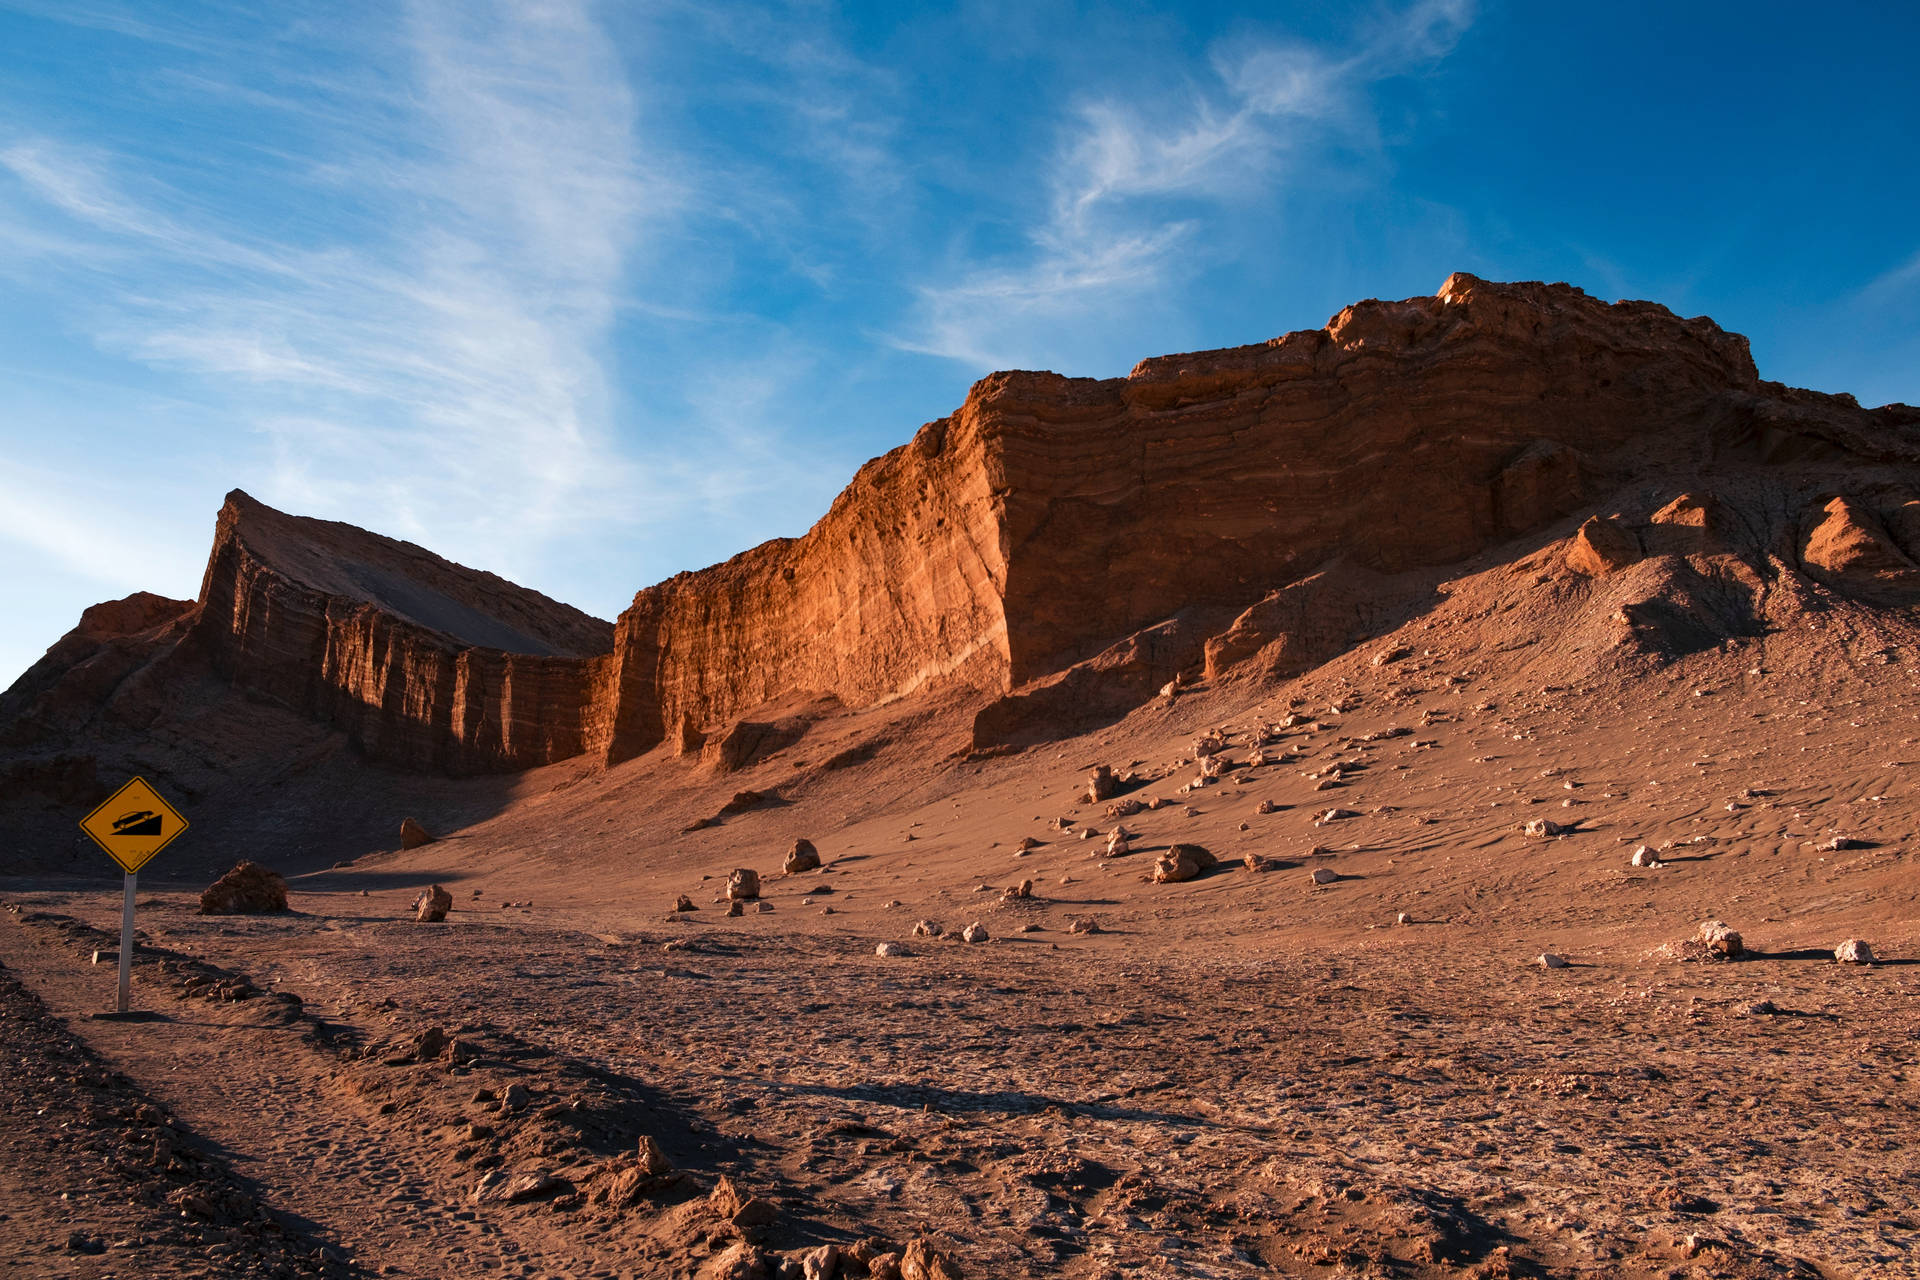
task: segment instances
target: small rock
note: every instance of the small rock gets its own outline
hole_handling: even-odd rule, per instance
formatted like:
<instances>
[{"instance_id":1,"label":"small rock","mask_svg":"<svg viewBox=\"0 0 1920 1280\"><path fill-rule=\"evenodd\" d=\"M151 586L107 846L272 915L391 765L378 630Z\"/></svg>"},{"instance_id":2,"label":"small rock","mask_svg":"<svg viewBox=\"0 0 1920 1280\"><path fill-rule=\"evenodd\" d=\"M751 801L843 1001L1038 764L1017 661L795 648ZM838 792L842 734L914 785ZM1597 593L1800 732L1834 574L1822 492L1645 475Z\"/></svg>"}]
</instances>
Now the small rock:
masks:
<instances>
[{"instance_id":1,"label":"small rock","mask_svg":"<svg viewBox=\"0 0 1920 1280\"><path fill-rule=\"evenodd\" d=\"M531 1103L532 1095L525 1085L516 1083L509 1086L501 1096L500 1103L501 1110L511 1113L515 1113L525 1110Z\"/></svg>"},{"instance_id":2,"label":"small rock","mask_svg":"<svg viewBox=\"0 0 1920 1280\"><path fill-rule=\"evenodd\" d=\"M911 955L910 950L903 944L890 941L883 941L876 946L875 951L876 956L883 958L899 958Z\"/></svg>"},{"instance_id":3,"label":"small rock","mask_svg":"<svg viewBox=\"0 0 1920 1280\"><path fill-rule=\"evenodd\" d=\"M1771 1000L1763 1000L1746 1005L1740 1011L1747 1016L1771 1016L1779 1014L1778 1008Z\"/></svg>"},{"instance_id":4,"label":"small rock","mask_svg":"<svg viewBox=\"0 0 1920 1280\"><path fill-rule=\"evenodd\" d=\"M1843 851L1861 849L1868 847L1866 842L1840 835L1836 835L1816 845L1817 849L1823 851Z\"/></svg>"},{"instance_id":5,"label":"small rock","mask_svg":"<svg viewBox=\"0 0 1920 1280\"><path fill-rule=\"evenodd\" d=\"M1396 917L1396 924L1404 926L1412 924L1413 920L1409 913L1405 912L1399 912Z\"/></svg>"},{"instance_id":6,"label":"small rock","mask_svg":"<svg viewBox=\"0 0 1920 1280\"><path fill-rule=\"evenodd\" d=\"M1693 940L1705 947L1711 952L1728 959L1736 959L1745 953L1741 935L1719 920L1708 920L1699 925Z\"/></svg>"},{"instance_id":7,"label":"small rock","mask_svg":"<svg viewBox=\"0 0 1920 1280\"><path fill-rule=\"evenodd\" d=\"M916 937L937 937L942 936L944 931L941 925L930 920L922 919L915 924L912 930L912 935Z\"/></svg>"},{"instance_id":8,"label":"small rock","mask_svg":"<svg viewBox=\"0 0 1920 1280\"><path fill-rule=\"evenodd\" d=\"M1644 844L1636 847L1631 858L1631 865L1636 868L1660 868L1665 864L1659 859L1657 851Z\"/></svg>"},{"instance_id":9,"label":"small rock","mask_svg":"<svg viewBox=\"0 0 1920 1280\"><path fill-rule=\"evenodd\" d=\"M1095 919L1091 917L1071 917L1069 923L1067 931L1070 934L1092 934L1101 932L1100 927Z\"/></svg>"},{"instance_id":10,"label":"small rock","mask_svg":"<svg viewBox=\"0 0 1920 1280\"><path fill-rule=\"evenodd\" d=\"M673 908L673 912L689 912L699 910L689 895L680 894Z\"/></svg>"},{"instance_id":11,"label":"small rock","mask_svg":"<svg viewBox=\"0 0 1920 1280\"><path fill-rule=\"evenodd\" d=\"M1003 900L1009 901L1032 898L1033 893L1033 881L1029 879L1024 879L1016 885L1008 887L1003 894Z\"/></svg>"},{"instance_id":12,"label":"small rock","mask_svg":"<svg viewBox=\"0 0 1920 1280\"><path fill-rule=\"evenodd\" d=\"M757 913L770 913L775 909L772 903L763 900L755 902L754 908Z\"/></svg>"},{"instance_id":13,"label":"small rock","mask_svg":"<svg viewBox=\"0 0 1920 1280\"><path fill-rule=\"evenodd\" d=\"M1029 852L1040 847L1042 842L1032 836L1022 837L1017 847L1018 851L1022 853Z\"/></svg>"},{"instance_id":14,"label":"small rock","mask_svg":"<svg viewBox=\"0 0 1920 1280\"><path fill-rule=\"evenodd\" d=\"M1181 843L1172 846L1156 860L1151 876L1155 883L1175 883L1194 879L1204 871L1214 867L1217 861L1207 849L1196 844Z\"/></svg>"},{"instance_id":15,"label":"small rock","mask_svg":"<svg viewBox=\"0 0 1920 1280\"><path fill-rule=\"evenodd\" d=\"M1103 803L1114 795L1117 784L1110 766L1100 765L1091 774L1086 791L1086 802L1095 804Z\"/></svg>"},{"instance_id":16,"label":"small rock","mask_svg":"<svg viewBox=\"0 0 1920 1280\"><path fill-rule=\"evenodd\" d=\"M1535 838L1554 838L1573 832L1578 824L1562 824L1546 819L1532 819L1524 824L1523 831L1525 835Z\"/></svg>"},{"instance_id":17,"label":"small rock","mask_svg":"<svg viewBox=\"0 0 1920 1280\"><path fill-rule=\"evenodd\" d=\"M990 939L990 935L982 923L977 921L968 925L960 934L962 941L968 944L984 943Z\"/></svg>"},{"instance_id":18,"label":"small rock","mask_svg":"<svg viewBox=\"0 0 1920 1280\"><path fill-rule=\"evenodd\" d=\"M1340 808L1334 808L1323 811L1315 817L1316 824L1320 824L1351 819L1361 816L1357 811Z\"/></svg>"},{"instance_id":19,"label":"small rock","mask_svg":"<svg viewBox=\"0 0 1920 1280\"><path fill-rule=\"evenodd\" d=\"M815 846L808 839L796 839L783 861L783 873L790 875L798 874L817 869L821 866L821 860Z\"/></svg>"},{"instance_id":20,"label":"small rock","mask_svg":"<svg viewBox=\"0 0 1920 1280\"><path fill-rule=\"evenodd\" d=\"M406 817L400 827L401 848L410 850L435 842L436 838L421 824L412 817Z\"/></svg>"},{"instance_id":21,"label":"small rock","mask_svg":"<svg viewBox=\"0 0 1920 1280\"><path fill-rule=\"evenodd\" d=\"M745 906L744 902L737 900L729 902L725 915L730 918L738 918L743 916L745 911Z\"/></svg>"},{"instance_id":22,"label":"small rock","mask_svg":"<svg viewBox=\"0 0 1920 1280\"><path fill-rule=\"evenodd\" d=\"M916 1239L908 1244L900 1263L900 1280L962 1280L961 1272L949 1258L924 1239Z\"/></svg>"},{"instance_id":23,"label":"small rock","mask_svg":"<svg viewBox=\"0 0 1920 1280\"><path fill-rule=\"evenodd\" d=\"M1257 873L1264 873L1275 869L1277 865L1274 859L1255 853L1247 853L1243 859L1243 866L1247 871Z\"/></svg>"},{"instance_id":24,"label":"small rock","mask_svg":"<svg viewBox=\"0 0 1920 1280\"><path fill-rule=\"evenodd\" d=\"M637 1164L641 1171L649 1177L660 1177L672 1172L673 1167L660 1144L652 1135L642 1134L638 1140L637 1149Z\"/></svg>"},{"instance_id":25,"label":"small rock","mask_svg":"<svg viewBox=\"0 0 1920 1280\"><path fill-rule=\"evenodd\" d=\"M726 890L726 895L729 900L736 901L759 899L761 887L757 872L748 868L737 868L730 873Z\"/></svg>"},{"instance_id":26,"label":"small rock","mask_svg":"<svg viewBox=\"0 0 1920 1280\"><path fill-rule=\"evenodd\" d=\"M1260 815L1265 815L1277 812L1279 807L1270 799L1263 799L1256 807L1256 813Z\"/></svg>"},{"instance_id":27,"label":"small rock","mask_svg":"<svg viewBox=\"0 0 1920 1280\"><path fill-rule=\"evenodd\" d=\"M1316 885L1326 885L1338 881L1339 877L1338 873L1327 867L1316 867L1310 874L1311 882Z\"/></svg>"},{"instance_id":28,"label":"small rock","mask_svg":"<svg viewBox=\"0 0 1920 1280\"><path fill-rule=\"evenodd\" d=\"M444 921L453 904L451 894L436 883L420 894L413 904L417 922L439 922Z\"/></svg>"},{"instance_id":29,"label":"small rock","mask_svg":"<svg viewBox=\"0 0 1920 1280\"><path fill-rule=\"evenodd\" d=\"M276 873L252 861L241 861L201 894L199 911L201 915L278 913L289 910L285 880Z\"/></svg>"},{"instance_id":30,"label":"small rock","mask_svg":"<svg viewBox=\"0 0 1920 1280\"><path fill-rule=\"evenodd\" d=\"M1564 957L1554 953L1542 953L1537 959L1537 963L1548 969L1560 969L1569 967L1569 963Z\"/></svg>"},{"instance_id":31,"label":"small rock","mask_svg":"<svg viewBox=\"0 0 1920 1280\"><path fill-rule=\"evenodd\" d=\"M801 1280L834 1280L839 1274L841 1257L839 1248L829 1242L804 1253L800 1259L800 1270Z\"/></svg>"},{"instance_id":32,"label":"small rock","mask_svg":"<svg viewBox=\"0 0 1920 1280\"><path fill-rule=\"evenodd\" d=\"M1875 963L1875 957L1869 942L1857 939L1848 939L1839 944L1834 953L1837 963L1868 965Z\"/></svg>"}]
</instances>

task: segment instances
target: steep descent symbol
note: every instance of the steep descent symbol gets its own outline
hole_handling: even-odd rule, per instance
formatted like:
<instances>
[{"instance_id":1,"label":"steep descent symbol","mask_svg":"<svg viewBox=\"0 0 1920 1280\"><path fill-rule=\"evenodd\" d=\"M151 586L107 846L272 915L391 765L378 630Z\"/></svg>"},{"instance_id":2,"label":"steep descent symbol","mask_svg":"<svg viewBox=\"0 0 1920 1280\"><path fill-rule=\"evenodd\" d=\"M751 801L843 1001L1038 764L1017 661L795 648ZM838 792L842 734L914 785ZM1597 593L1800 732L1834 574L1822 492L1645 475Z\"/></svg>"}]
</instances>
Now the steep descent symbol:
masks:
<instances>
[{"instance_id":1,"label":"steep descent symbol","mask_svg":"<svg viewBox=\"0 0 1920 1280\"><path fill-rule=\"evenodd\" d=\"M143 779L134 778L80 822L81 827L129 874L136 872L187 827L187 821Z\"/></svg>"},{"instance_id":2,"label":"steep descent symbol","mask_svg":"<svg viewBox=\"0 0 1920 1280\"><path fill-rule=\"evenodd\" d=\"M159 815L147 810L138 810L115 819L112 824L112 831L117 836L159 835L163 828L163 820Z\"/></svg>"}]
</instances>

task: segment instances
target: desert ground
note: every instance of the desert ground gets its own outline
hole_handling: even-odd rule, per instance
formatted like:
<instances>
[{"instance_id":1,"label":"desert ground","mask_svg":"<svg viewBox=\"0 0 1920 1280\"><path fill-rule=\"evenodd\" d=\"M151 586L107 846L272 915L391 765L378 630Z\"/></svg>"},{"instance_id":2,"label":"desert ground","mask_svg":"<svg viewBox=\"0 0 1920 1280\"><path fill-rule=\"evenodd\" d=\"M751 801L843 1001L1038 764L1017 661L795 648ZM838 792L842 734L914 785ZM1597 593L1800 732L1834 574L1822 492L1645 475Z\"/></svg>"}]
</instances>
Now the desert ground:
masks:
<instances>
[{"instance_id":1,"label":"desert ground","mask_svg":"<svg viewBox=\"0 0 1920 1280\"><path fill-rule=\"evenodd\" d=\"M574 760L505 778L427 779L368 768L345 807L391 818L384 848L272 840L255 816L210 817L142 876L134 999L149 1021L94 1020L113 998L119 881L43 875L6 880L0 946L11 1083L0 1170L0 1251L14 1274L57 1276L1360 1276L1870 1277L1920 1275L1915 1059L1920 1046L1916 839L1920 655L1903 623L1842 612L1640 669L1609 668L1542 620L1547 577L1491 561L1433 610L1300 679L1182 688L1098 732L1020 751L966 752L950 707L843 712L744 771L717 778L659 751L608 770ZM199 916L199 890L253 851L288 875L290 914ZM1218 864L1185 882L1155 883L1155 860L1177 842L1203 846ZM1708 918L1739 931L1746 953L1730 960L1689 941ZM724 888L735 867L759 871L762 895L728 916ZM453 898L444 922L416 921L415 898L436 883ZM442 839L401 851L400 818L417 817ZM823 865L787 875L781 859L803 837ZM1835 962L1846 939L1870 941L1876 964ZM1100 764L1119 778L1111 799L1085 795Z\"/></svg>"}]
</instances>

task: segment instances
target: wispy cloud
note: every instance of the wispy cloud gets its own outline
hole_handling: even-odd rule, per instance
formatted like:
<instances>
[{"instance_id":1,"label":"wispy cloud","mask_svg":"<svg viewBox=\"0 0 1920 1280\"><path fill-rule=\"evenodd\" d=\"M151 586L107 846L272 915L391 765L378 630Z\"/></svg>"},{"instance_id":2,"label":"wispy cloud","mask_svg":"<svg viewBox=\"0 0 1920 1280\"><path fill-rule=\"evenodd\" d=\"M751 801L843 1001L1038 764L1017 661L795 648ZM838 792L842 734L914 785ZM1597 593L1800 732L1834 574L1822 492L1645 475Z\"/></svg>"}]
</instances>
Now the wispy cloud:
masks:
<instances>
[{"instance_id":1,"label":"wispy cloud","mask_svg":"<svg viewBox=\"0 0 1920 1280\"><path fill-rule=\"evenodd\" d=\"M1143 104L1116 96L1087 97L1074 105L1064 124L1041 216L1026 227L1024 251L993 262L963 261L918 290L918 306L895 342L906 349L950 357L981 369L1073 351L1076 338L1112 311L1135 308L1167 284L1174 259L1219 248L1194 243L1206 209L1268 195L1300 158L1329 145L1375 147L1368 97L1372 85L1429 64L1449 52L1472 21L1471 0L1424 0L1355 35L1350 46L1338 49L1282 40L1240 41L1214 49L1209 74L1181 95Z\"/></svg>"},{"instance_id":2,"label":"wispy cloud","mask_svg":"<svg viewBox=\"0 0 1920 1280\"><path fill-rule=\"evenodd\" d=\"M401 56L380 64L390 81L357 112L358 85L337 106L301 179L360 211L350 234L316 235L296 223L273 235L208 211L192 192L134 159L42 136L13 139L0 149L0 165L87 242L45 241L104 286L95 336L114 351L217 381L268 445L274 464L264 497L450 542L509 569L525 567L542 540L651 507L635 495L670 498L671 482L636 469L612 435L604 354L636 245L685 201L664 164L653 163L637 130L637 104L620 58L581 2L457 4L420 0L399 26Z\"/></svg>"}]
</instances>

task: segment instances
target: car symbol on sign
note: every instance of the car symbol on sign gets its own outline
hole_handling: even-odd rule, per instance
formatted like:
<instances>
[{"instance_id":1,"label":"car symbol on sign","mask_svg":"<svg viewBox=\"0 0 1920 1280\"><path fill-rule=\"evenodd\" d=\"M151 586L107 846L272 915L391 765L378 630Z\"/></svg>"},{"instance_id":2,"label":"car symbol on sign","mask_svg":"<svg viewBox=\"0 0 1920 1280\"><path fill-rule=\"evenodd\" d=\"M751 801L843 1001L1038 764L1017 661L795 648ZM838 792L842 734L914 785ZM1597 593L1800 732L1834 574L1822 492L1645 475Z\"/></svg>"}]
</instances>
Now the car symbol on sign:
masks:
<instances>
[{"instance_id":1,"label":"car symbol on sign","mask_svg":"<svg viewBox=\"0 0 1920 1280\"><path fill-rule=\"evenodd\" d=\"M115 819L112 824L113 834L117 836L147 836L160 834L163 826L163 820L160 815L148 810L138 810L123 815Z\"/></svg>"}]
</instances>

